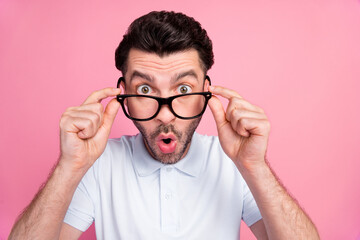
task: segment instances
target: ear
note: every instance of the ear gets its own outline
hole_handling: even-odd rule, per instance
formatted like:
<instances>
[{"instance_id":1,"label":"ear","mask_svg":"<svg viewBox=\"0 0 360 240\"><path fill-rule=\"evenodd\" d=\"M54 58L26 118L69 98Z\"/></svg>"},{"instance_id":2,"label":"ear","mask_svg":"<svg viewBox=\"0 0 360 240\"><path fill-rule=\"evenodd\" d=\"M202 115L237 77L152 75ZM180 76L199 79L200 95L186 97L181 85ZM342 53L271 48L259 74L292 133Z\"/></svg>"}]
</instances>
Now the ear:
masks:
<instances>
[{"instance_id":1,"label":"ear","mask_svg":"<svg viewBox=\"0 0 360 240\"><path fill-rule=\"evenodd\" d=\"M118 80L117 84L117 88L121 88L122 86L124 94L125 92L125 81L124 77L120 77Z\"/></svg>"},{"instance_id":2,"label":"ear","mask_svg":"<svg viewBox=\"0 0 360 240\"><path fill-rule=\"evenodd\" d=\"M206 92L208 91L208 87L211 86L211 81L209 76L207 75L206 74L204 81L204 87L203 91Z\"/></svg>"}]
</instances>

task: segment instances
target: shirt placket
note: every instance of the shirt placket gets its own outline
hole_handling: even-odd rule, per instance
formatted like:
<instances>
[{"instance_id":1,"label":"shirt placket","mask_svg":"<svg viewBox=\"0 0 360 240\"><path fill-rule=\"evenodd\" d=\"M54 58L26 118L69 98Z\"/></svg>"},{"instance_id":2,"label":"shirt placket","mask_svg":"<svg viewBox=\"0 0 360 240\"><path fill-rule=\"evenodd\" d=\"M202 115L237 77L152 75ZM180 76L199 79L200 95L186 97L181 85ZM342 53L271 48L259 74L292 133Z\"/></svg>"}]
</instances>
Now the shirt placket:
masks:
<instances>
[{"instance_id":1,"label":"shirt placket","mask_svg":"<svg viewBox=\"0 0 360 240\"><path fill-rule=\"evenodd\" d=\"M176 170L171 166L166 166L161 168L160 173L160 191L161 213L161 226L162 232L169 234L174 233L178 231L179 220L178 207L178 195L176 189Z\"/></svg>"}]
</instances>

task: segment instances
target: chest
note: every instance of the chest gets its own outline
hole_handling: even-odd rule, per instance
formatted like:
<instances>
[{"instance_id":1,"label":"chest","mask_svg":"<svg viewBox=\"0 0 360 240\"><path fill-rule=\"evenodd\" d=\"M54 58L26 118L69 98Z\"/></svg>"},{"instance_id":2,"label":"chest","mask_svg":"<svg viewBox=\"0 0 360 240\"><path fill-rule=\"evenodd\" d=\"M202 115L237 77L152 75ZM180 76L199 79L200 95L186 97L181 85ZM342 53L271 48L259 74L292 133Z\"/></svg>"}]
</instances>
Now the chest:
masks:
<instances>
[{"instance_id":1,"label":"chest","mask_svg":"<svg viewBox=\"0 0 360 240\"><path fill-rule=\"evenodd\" d=\"M99 203L95 213L95 225L101 226L101 232L108 232L117 229L120 238L127 239L145 239L152 235L158 239L203 239L207 233L209 239L218 239L231 236L237 237L240 229L242 206L242 190L241 182L234 177L218 169L196 177L190 176L173 167L164 166L152 174L144 177L138 176L135 171L128 171L104 178L100 185Z\"/></svg>"}]
</instances>

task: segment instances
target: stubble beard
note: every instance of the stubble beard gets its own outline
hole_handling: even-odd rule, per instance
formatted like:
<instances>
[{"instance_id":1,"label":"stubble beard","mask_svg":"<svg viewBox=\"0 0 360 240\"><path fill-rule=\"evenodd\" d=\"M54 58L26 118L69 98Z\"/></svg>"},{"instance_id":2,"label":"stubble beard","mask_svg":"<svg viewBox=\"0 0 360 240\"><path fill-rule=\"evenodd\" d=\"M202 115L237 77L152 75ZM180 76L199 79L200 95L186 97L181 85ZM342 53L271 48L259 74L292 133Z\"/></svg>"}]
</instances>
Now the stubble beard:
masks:
<instances>
[{"instance_id":1,"label":"stubble beard","mask_svg":"<svg viewBox=\"0 0 360 240\"><path fill-rule=\"evenodd\" d=\"M142 135L146 146L151 155L155 160L159 161L164 164L174 164L178 162L183 156L186 150L192 139L192 137L201 120L201 117L191 120L187 121L191 121L189 125L186 130L182 132L176 129L176 127L172 124L166 125L162 124L157 127L156 130L151 133L147 133L144 127L138 121L133 121L135 126L136 126ZM167 133L172 132L176 136L177 140L177 144L175 152L171 153L162 153L157 146L155 138L161 133Z\"/></svg>"}]
</instances>

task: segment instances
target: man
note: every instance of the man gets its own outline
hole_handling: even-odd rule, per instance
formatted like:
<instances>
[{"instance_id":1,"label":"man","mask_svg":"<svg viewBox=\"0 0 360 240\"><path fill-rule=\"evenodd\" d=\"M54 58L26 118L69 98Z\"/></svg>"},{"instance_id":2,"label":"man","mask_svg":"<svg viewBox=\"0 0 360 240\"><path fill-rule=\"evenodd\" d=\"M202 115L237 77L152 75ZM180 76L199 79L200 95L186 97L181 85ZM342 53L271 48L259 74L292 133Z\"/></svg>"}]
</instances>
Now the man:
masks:
<instances>
[{"instance_id":1,"label":"man","mask_svg":"<svg viewBox=\"0 0 360 240\"><path fill-rule=\"evenodd\" d=\"M92 93L81 106L68 108L60 120L61 140L61 153L58 163L43 189L38 194L13 227L10 239L56 239L76 239L95 221L97 238L105 239L238 239L241 219L247 224L258 239L319 239L318 234L314 224L280 184L268 165L265 158L270 128L269 122L263 110L246 101L235 91L219 86L210 86L210 78L206 75L213 63L212 44L205 31L195 20L180 13L168 12L151 12L133 22L116 51L116 65L123 75L115 89L107 88ZM115 117L120 107L141 132L136 136L125 136L107 141ZM195 132L208 102L217 125L218 137L201 136ZM216 95L227 98L229 102L226 112ZM108 103L104 111L100 102L105 98L117 96Z\"/></svg>"}]
</instances>

